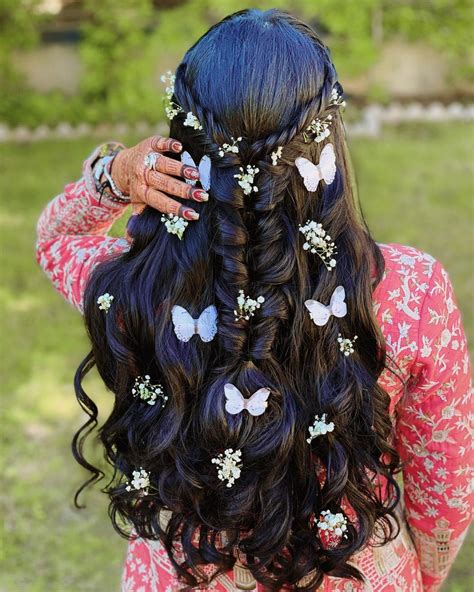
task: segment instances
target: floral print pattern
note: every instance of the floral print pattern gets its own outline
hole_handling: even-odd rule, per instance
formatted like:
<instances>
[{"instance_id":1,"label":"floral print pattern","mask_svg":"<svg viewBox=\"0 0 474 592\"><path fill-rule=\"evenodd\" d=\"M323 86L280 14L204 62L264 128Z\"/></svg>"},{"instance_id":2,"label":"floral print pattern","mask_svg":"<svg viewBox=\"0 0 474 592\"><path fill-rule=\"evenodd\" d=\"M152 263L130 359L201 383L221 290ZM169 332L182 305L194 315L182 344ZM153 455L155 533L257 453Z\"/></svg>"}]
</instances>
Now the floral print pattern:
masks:
<instances>
[{"instance_id":1,"label":"floral print pattern","mask_svg":"<svg viewBox=\"0 0 474 592\"><path fill-rule=\"evenodd\" d=\"M472 468L471 435L471 366L464 329L451 282L441 263L428 254L412 247L392 243L380 244L386 263L383 279L374 291L373 306L386 341L388 363L379 380L391 397L390 411L394 427L395 444L402 458L404 490L402 502L397 510L402 518L402 531L393 542L381 547L368 546L352 558L367 579L364 583L326 576L321 590L342 592L357 591L387 592L416 591L434 592L440 589L466 534L471 518L472 496L469 483ZM45 207L38 222L37 259L57 290L80 311L87 277L98 262L129 249L131 237L115 238L106 235L113 223L126 212L126 206L97 195L92 176L92 165L97 156L115 144L110 143L97 149L84 161L82 178L65 186L64 190ZM183 588L161 543L134 538L128 545L122 579L122 592L172 592ZM202 589L222 591L252 588L238 583L246 577L244 568L235 567L233 572L223 574ZM214 565L205 567L209 577L214 571ZM263 589L254 581L254 591Z\"/></svg>"}]
</instances>

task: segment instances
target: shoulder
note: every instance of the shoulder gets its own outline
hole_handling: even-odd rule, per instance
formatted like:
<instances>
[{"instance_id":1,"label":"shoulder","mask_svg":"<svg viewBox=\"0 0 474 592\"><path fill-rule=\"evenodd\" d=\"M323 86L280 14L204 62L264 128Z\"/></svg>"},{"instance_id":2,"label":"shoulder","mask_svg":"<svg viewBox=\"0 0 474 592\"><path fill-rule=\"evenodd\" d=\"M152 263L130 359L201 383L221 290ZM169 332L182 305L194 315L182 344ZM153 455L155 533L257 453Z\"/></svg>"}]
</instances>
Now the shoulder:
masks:
<instances>
[{"instance_id":1,"label":"shoulder","mask_svg":"<svg viewBox=\"0 0 474 592\"><path fill-rule=\"evenodd\" d=\"M446 301L447 293L452 298L450 282L446 271L440 262L431 255L417 248L396 243L378 243L385 261L385 270L381 281L375 289L373 295L373 306L387 345L387 352L397 363L406 377L410 374L420 347L420 336L422 323L428 322L433 310L441 308Z\"/></svg>"}]
</instances>

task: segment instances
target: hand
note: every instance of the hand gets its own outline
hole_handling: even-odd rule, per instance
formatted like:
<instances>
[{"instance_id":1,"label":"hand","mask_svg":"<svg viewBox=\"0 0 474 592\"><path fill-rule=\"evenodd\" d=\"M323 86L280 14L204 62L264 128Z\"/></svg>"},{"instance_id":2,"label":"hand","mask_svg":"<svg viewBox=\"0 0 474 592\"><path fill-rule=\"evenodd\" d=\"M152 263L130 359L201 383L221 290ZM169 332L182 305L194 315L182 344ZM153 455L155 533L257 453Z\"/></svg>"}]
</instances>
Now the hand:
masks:
<instances>
[{"instance_id":1,"label":"hand","mask_svg":"<svg viewBox=\"0 0 474 592\"><path fill-rule=\"evenodd\" d=\"M184 199L190 199L200 202L208 200L208 194L203 190L181 181L174 177L181 177L192 180L199 180L199 170L192 166L184 165L179 161L164 156L161 152L181 152L182 146L180 142L176 140L159 136L152 136L142 141L134 147L124 149L117 154L111 168L111 175L118 188L125 194L130 196L133 214L138 214L148 205L164 213L171 213L182 217L188 220L197 220L200 216L195 210L170 197L172 195ZM151 152L157 153L157 159L152 171L145 164L145 157Z\"/></svg>"}]
</instances>

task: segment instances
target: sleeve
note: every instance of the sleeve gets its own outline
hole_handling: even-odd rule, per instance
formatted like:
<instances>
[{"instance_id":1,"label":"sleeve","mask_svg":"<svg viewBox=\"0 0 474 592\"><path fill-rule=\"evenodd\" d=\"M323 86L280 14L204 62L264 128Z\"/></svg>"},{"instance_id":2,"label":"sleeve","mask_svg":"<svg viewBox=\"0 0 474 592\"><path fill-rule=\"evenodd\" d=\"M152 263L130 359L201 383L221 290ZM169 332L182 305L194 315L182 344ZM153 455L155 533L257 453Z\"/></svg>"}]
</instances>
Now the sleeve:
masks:
<instances>
[{"instance_id":1,"label":"sleeve","mask_svg":"<svg viewBox=\"0 0 474 592\"><path fill-rule=\"evenodd\" d=\"M125 251L130 247L129 241L124 238L115 238L107 235L113 223L125 213L127 205L110 200L105 194L101 198L96 189L93 177L92 166L96 159L120 144L110 142L97 147L83 163L82 171L83 175L78 181L67 184L62 192L49 202L40 215L37 225L36 259L57 290L74 306L82 313L83 305L83 296L87 278L95 266L102 260Z\"/></svg>"},{"instance_id":2,"label":"sleeve","mask_svg":"<svg viewBox=\"0 0 474 592\"><path fill-rule=\"evenodd\" d=\"M427 592L434 592L440 589L465 537L471 518L472 494L469 487L473 457L471 452L470 421L471 409L470 396L472 391L471 370L466 338L451 282L446 271L440 263L436 262L422 307L418 338L418 348L412 369L411 387L396 407L396 431L397 447L403 463L404 502L407 521L421 565L424 587Z\"/></svg>"}]
</instances>

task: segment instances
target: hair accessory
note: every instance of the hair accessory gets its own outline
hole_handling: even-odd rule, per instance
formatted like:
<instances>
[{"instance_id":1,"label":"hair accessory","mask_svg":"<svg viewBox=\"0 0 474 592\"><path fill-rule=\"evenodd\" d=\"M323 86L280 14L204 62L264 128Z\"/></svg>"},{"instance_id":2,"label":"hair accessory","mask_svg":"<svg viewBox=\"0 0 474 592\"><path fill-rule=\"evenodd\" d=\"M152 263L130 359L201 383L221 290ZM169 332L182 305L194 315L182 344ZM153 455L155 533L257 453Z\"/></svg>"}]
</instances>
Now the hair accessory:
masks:
<instances>
[{"instance_id":1,"label":"hair accessory","mask_svg":"<svg viewBox=\"0 0 474 592\"><path fill-rule=\"evenodd\" d=\"M323 149L320 156L320 161L316 165L307 159L303 157L296 158L295 163L300 174L303 178L305 187L311 192L315 192L320 181L324 180L327 185L331 184L334 180L336 173L335 155L333 145L328 143Z\"/></svg>"},{"instance_id":2,"label":"hair accessory","mask_svg":"<svg viewBox=\"0 0 474 592\"><path fill-rule=\"evenodd\" d=\"M210 181L211 173L211 161L208 155L204 155L201 159L198 167L188 151L184 151L186 152L181 153L181 160L185 165L192 166L199 169L199 180L204 190L207 191L209 190L211 185ZM196 180L186 179L186 183L194 186L197 182Z\"/></svg>"},{"instance_id":3,"label":"hair accessory","mask_svg":"<svg viewBox=\"0 0 474 592\"><path fill-rule=\"evenodd\" d=\"M197 130L202 130L203 128L197 117L191 112L188 112L185 120L183 123L184 126L191 127Z\"/></svg>"},{"instance_id":4,"label":"hair accessory","mask_svg":"<svg viewBox=\"0 0 474 592\"><path fill-rule=\"evenodd\" d=\"M329 271L331 271L336 265L336 261L333 256L337 254L337 248L331 238L322 227L322 225L312 220L308 220L304 226L300 225L299 228L300 232L305 236L306 241L303 245L303 250L309 250L311 253L316 254L320 257Z\"/></svg>"},{"instance_id":5,"label":"hair accessory","mask_svg":"<svg viewBox=\"0 0 474 592\"><path fill-rule=\"evenodd\" d=\"M260 308L265 300L264 296L260 296L255 300L245 295L243 290L239 290L239 295L237 299L238 309L233 311L237 321L238 320L243 319L249 320L251 316L254 316L255 310Z\"/></svg>"},{"instance_id":6,"label":"hair accessory","mask_svg":"<svg viewBox=\"0 0 474 592\"><path fill-rule=\"evenodd\" d=\"M165 395L162 385L158 384L154 385L150 383L150 376L146 374L143 378L140 376L135 379L134 385L132 389L132 393L135 397L139 397L150 405L155 405L157 398L160 397L163 399L163 404L168 400L168 396Z\"/></svg>"},{"instance_id":7,"label":"hair accessory","mask_svg":"<svg viewBox=\"0 0 474 592\"><path fill-rule=\"evenodd\" d=\"M235 480L239 478L241 473L241 464L239 464L241 459L241 451L239 448L234 452L232 448L230 448L225 450L224 454L220 454L216 457L212 458L211 462L220 466L221 467L218 471L218 476L220 480L224 481L228 480L227 487L230 487L234 484Z\"/></svg>"},{"instance_id":8,"label":"hair accessory","mask_svg":"<svg viewBox=\"0 0 474 592\"><path fill-rule=\"evenodd\" d=\"M359 337L356 335L354 336L352 340L347 338L343 338L340 332L338 335L338 341L340 345L340 351L344 353L345 356L349 356L350 354L354 353L354 344L355 340Z\"/></svg>"},{"instance_id":9,"label":"hair accessory","mask_svg":"<svg viewBox=\"0 0 474 592\"><path fill-rule=\"evenodd\" d=\"M347 306L345 302L345 291L343 286L337 286L332 295L328 306L324 305L318 301L310 299L305 301L305 305L309 311L311 318L316 325L320 326L324 326L332 315L342 319L347 313Z\"/></svg>"},{"instance_id":10,"label":"hair accessory","mask_svg":"<svg viewBox=\"0 0 474 592\"><path fill-rule=\"evenodd\" d=\"M103 295L99 296L97 300L97 304L99 305L99 309L104 311L107 313L111 306L113 299L114 301L114 296L109 294L110 293L104 293Z\"/></svg>"},{"instance_id":11,"label":"hair accessory","mask_svg":"<svg viewBox=\"0 0 474 592\"><path fill-rule=\"evenodd\" d=\"M165 225L166 229L168 233L177 235L180 240L182 239L184 232L188 225L188 221L181 217L170 213L168 214L164 214L161 216L161 220Z\"/></svg>"},{"instance_id":12,"label":"hair accessory","mask_svg":"<svg viewBox=\"0 0 474 592\"><path fill-rule=\"evenodd\" d=\"M347 527L347 520L345 516L341 513L332 514L329 510L325 510L321 512L321 517L317 525L320 530L327 531L333 533L338 536L342 536L347 539L347 534L345 534Z\"/></svg>"},{"instance_id":13,"label":"hair accessory","mask_svg":"<svg viewBox=\"0 0 474 592\"><path fill-rule=\"evenodd\" d=\"M130 491L135 490L140 491L144 496L148 495L150 486L149 473L141 467L139 469L132 472L133 478L131 481L126 483L126 491Z\"/></svg>"},{"instance_id":14,"label":"hair accessory","mask_svg":"<svg viewBox=\"0 0 474 592\"><path fill-rule=\"evenodd\" d=\"M324 435L330 432L334 431L334 423L332 422L326 423L326 414L324 413L319 419L319 415L315 415L315 419L312 425L308 429L311 437L307 438L307 443L311 443L312 440L321 435Z\"/></svg>"},{"instance_id":15,"label":"hair accessory","mask_svg":"<svg viewBox=\"0 0 474 592\"><path fill-rule=\"evenodd\" d=\"M201 313L198 319L194 319L185 308L175 305L172 309L171 314L174 327L174 331L179 340L187 343L191 338L195 334L199 335L202 341L209 342L213 340L217 332L217 310L214 305L210 305Z\"/></svg>"},{"instance_id":16,"label":"hair accessory","mask_svg":"<svg viewBox=\"0 0 474 592\"><path fill-rule=\"evenodd\" d=\"M260 169L256 167L252 167L251 165L246 165L246 173L243 168L244 167L239 167L240 173L234 175L234 177L239 179L238 183L243 190L244 194L248 195L254 192L258 192L258 187L254 186L253 185L255 175L259 172Z\"/></svg>"},{"instance_id":17,"label":"hair accessory","mask_svg":"<svg viewBox=\"0 0 474 592\"><path fill-rule=\"evenodd\" d=\"M279 146L276 150L271 153L271 157L273 166L276 166L277 164L278 159L281 158L283 147L284 146Z\"/></svg>"},{"instance_id":18,"label":"hair accessory","mask_svg":"<svg viewBox=\"0 0 474 592\"><path fill-rule=\"evenodd\" d=\"M258 416L263 414L268 404L267 400L270 394L270 390L266 388L261 388L254 393L250 398L245 399L239 389L232 384L228 383L224 385L225 396L227 400L225 406L226 411L231 414L237 414L245 409L253 416Z\"/></svg>"},{"instance_id":19,"label":"hair accessory","mask_svg":"<svg viewBox=\"0 0 474 592\"><path fill-rule=\"evenodd\" d=\"M303 134L304 140L307 143L311 141L311 135L315 135L312 141L321 142L330 135L330 131L329 127L332 122L332 115L330 114L323 118L317 118L313 119Z\"/></svg>"},{"instance_id":20,"label":"hair accessory","mask_svg":"<svg viewBox=\"0 0 474 592\"><path fill-rule=\"evenodd\" d=\"M167 106L165 106L165 110L167 117L171 120L179 113L183 111L181 107L172 101L172 99L174 92L174 88L175 80L176 76L169 71L161 76L161 81L169 85L165 88Z\"/></svg>"},{"instance_id":21,"label":"hair accessory","mask_svg":"<svg viewBox=\"0 0 474 592\"><path fill-rule=\"evenodd\" d=\"M330 98L329 105L334 105L344 107L346 107L346 102L339 93L336 87L335 89L335 86L332 90Z\"/></svg>"},{"instance_id":22,"label":"hair accessory","mask_svg":"<svg viewBox=\"0 0 474 592\"><path fill-rule=\"evenodd\" d=\"M240 135L236 140L232 135L231 138L232 144L226 143L224 143L220 149L218 153L220 157L224 157L224 156L226 152L231 153L239 153L239 150L237 144L238 142L242 141L242 137Z\"/></svg>"}]
</instances>

